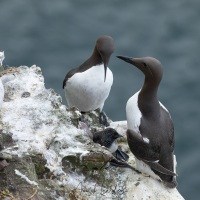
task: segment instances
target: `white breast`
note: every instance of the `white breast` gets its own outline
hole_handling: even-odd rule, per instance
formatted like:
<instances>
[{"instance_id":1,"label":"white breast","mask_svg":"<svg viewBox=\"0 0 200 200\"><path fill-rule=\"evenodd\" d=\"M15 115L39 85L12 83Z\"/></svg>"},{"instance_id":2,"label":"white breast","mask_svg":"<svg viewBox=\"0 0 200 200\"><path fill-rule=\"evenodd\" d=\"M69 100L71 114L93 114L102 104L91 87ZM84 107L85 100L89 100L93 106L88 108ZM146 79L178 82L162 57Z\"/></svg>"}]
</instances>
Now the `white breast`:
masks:
<instances>
[{"instance_id":1,"label":"white breast","mask_svg":"<svg viewBox=\"0 0 200 200\"><path fill-rule=\"evenodd\" d=\"M161 181L160 177L153 172L149 166L150 165L148 165L142 161L136 158L135 157L136 165L136 169L141 172L145 174L149 175L153 178ZM156 160L155 162L157 162Z\"/></svg>"},{"instance_id":2,"label":"white breast","mask_svg":"<svg viewBox=\"0 0 200 200\"><path fill-rule=\"evenodd\" d=\"M114 153L118 148L118 144L116 140L112 143L112 145L107 149L112 153Z\"/></svg>"},{"instance_id":3,"label":"white breast","mask_svg":"<svg viewBox=\"0 0 200 200\"><path fill-rule=\"evenodd\" d=\"M131 129L137 132L138 134L139 132L139 127L141 120L142 115L139 109L138 104L138 97L139 91L133 95L127 102L126 107L126 111L127 123L128 129Z\"/></svg>"},{"instance_id":4,"label":"white breast","mask_svg":"<svg viewBox=\"0 0 200 200\"><path fill-rule=\"evenodd\" d=\"M138 95L140 91L139 91L133 95L128 101L126 107L127 123L128 129L131 129L140 134L139 128L141 121L142 114L139 109L138 104ZM136 165L136 169L143 173L147 174L156 179L161 180L159 176L154 173L149 166L142 161L138 159L135 156ZM149 138L145 137L143 137L143 141L148 144L150 142ZM163 106L163 104L159 102L161 107L169 113L167 109ZM159 162L159 160L158 160L154 162Z\"/></svg>"},{"instance_id":5,"label":"white breast","mask_svg":"<svg viewBox=\"0 0 200 200\"><path fill-rule=\"evenodd\" d=\"M104 103L108 96L113 82L113 75L110 69L108 67L107 69L107 73L105 83L104 80L104 65L97 65L81 73L77 73L75 74L68 80L66 85L64 89L65 89L65 94L69 107L73 107L74 106L78 108L81 111L87 112L99 108L102 110Z\"/></svg>"}]
</instances>

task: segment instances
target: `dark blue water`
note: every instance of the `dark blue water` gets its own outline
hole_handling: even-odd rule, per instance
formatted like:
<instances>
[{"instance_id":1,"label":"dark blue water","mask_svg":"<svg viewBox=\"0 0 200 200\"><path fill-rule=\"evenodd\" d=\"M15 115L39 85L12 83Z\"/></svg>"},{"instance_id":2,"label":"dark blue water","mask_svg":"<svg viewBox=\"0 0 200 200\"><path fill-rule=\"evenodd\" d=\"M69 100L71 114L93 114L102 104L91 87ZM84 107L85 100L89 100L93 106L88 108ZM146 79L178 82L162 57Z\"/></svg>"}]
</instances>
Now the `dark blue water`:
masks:
<instances>
[{"instance_id":1,"label":"dark blue water","mask_svg":"<svg viewBox=\"0 0 200 200\"><path fill-rule=\"evenodd\" d=\"M47 88L54 88L56 92L62 95L64 104L66 102L63 95L62 84L65 75L71 68L79 65L91 54L97 37L103 34L111 35L114 39L116 44L116 50L110 61L110 67L114 75L114 82L111 93L105 104L104 111L114 120L125 120L125 105L129 97L141 87L143 80L143 75L137 69L118 59L114 56L121 54L134 57L151 56L155 57L161 61L164 67L164 77L160 86L159 93L160 101L168 108L174 121L176 142L175 151L178 163L178 189L185 199L194 200L200 199L200 123L200 4L200 0L146 1L132 0L120 1L122 0L98 1L89 0L81 1L67 1L61 0L57 1L21 0L0 0L0 49L4 50L6 59L3 63L11 66L28 65L36 64L42 68Z\"/></svg>"}]
</instances>

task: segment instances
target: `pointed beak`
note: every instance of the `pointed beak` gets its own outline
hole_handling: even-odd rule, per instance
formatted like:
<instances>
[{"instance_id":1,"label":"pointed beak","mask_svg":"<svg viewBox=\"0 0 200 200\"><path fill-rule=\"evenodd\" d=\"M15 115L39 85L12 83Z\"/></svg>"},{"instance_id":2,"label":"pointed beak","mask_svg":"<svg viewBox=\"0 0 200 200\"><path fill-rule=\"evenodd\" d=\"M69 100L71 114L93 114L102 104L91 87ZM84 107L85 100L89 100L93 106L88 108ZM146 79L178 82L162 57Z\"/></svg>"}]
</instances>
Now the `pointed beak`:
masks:
<instances>
[{"instance_id":1,"label":"pointed beak","mask_svg":"<svg viewBox=\"0 0 200 200\"><path fill-rule=\"evenodd\" d=\"M123 56L117 56L117 58L118 58L125 61L125 62L129 63L133 65L139 69L141 70L142 64L141 66L142 60L141 58L135 58Z\"/></svg>"},{"instance_id":2,"label":"pointed beak","mask_svg":"<svg viewBox=\"0 0 200 200\"><path fill-rule=\"evenodd\" d=\"M135 59L131 57L121 56L115 56L118 58L125 61L125 62L135 65Z\"/></svg>"},{"instance_id":3,"label":"pointed beak","mask_svg":"<svg viewBox=\"0 0 200 200\"><path fill-rule=\"evenodd\" d=\"M102 56L102 58L104 66L104 73L105 71L104 78L104 83L106 79L107 69L110 57L111 56Z\"/></svg>"},{"instance_id":4,"label":"pointed beak","mask_svg":"<svg viewBox=\"0 0 200 200\"><path fill-rule=\"evenodd\" d=\"M105 63L104 63L104 73L105 71L104 78L104 83L106 79L107 68L107 64Z\"/></svg>"},{"instance_id":5,"label":"pointed beak","mask_svg":"<svg viewBox=\"0 0 200 200\"><path fill-rule=\"evenodd\" d=\"M119 134L118 133L117 138L119 138L123 137L123 136Z\"/></svg>"}]
</instances>

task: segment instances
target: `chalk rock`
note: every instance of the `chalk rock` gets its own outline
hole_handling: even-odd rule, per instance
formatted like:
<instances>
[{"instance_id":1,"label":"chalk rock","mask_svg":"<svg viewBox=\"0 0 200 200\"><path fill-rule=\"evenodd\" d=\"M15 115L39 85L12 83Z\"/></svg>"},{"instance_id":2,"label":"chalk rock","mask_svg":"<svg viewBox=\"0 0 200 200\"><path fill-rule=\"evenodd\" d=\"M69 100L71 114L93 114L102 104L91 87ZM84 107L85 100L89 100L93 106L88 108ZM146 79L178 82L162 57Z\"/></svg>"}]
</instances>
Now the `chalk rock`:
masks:
<instances>
[{"instance_id":1,"label":"chalk rock","mask_svg":"<svg viewBox=\"0 0 200 200\"><path fill-rule=\"evenodd\" d=\"M1 108L3 103L4 95L4 89L1 78L0 79L0 110Z\"/></svg>"},{"instance_id":2,"label":"chalk rock","mask_svg":"<svg viewBox=\"0 0 200 200\"><path fill-rule=\"evenodd\" d=\"M5 59L4 52L5 51L0 51L0 70L1 68L3 63L4 57Z\"/></svg>"},{"instance_id":3,"label":"chalk rock","mask_svg":"<svg viewBox=\"0 0 200 200\"><path fill-rule=\"evenodd\" d=\"M4 89L1 78L0 79L0 110L1 108L3 103L4 95ZM4 57L5 59L4 55L4 51L0 51L0 71L4 70L3 69L2 65L3 63Z\"/></svg>"},{"instance_id":4,"label":"chalk rock","mask_svg":"<svg viewBox=\"0 0 200 200\"><path fill-rule=\"evenodd\" d=\"M106 128L98 123L99 111L94 111L82 117L80 112L76 108L69 109L63 104L60 95L56 94L53 89L46 89L44 83L44 79L40 68L35 65L31 67L22 66L11 71L15 78L4 84L5 92L5 96L0 115L0 175L1 179L0 190L0 198L30 199L51 200L57 199L61 200L68 199L96 199L100 200L109 199L137 200L144 199L161 200L163 199L178 200L183 198L176 189L168 189L160 182L130 169L126 168L108 167L108 163L113 157L107 149L93 142L87 132L87 124L92 131ZM112 122L111 126L116 127L121 134L125 135L126 129L126 122ZM120 145L129 153L130 159L130 164L134 167L135 163L134 156L130 153L126 143L126 139L120 141ZM79 122L80 118L84 119L86 126Z\"/></svg>"}]
</instances>

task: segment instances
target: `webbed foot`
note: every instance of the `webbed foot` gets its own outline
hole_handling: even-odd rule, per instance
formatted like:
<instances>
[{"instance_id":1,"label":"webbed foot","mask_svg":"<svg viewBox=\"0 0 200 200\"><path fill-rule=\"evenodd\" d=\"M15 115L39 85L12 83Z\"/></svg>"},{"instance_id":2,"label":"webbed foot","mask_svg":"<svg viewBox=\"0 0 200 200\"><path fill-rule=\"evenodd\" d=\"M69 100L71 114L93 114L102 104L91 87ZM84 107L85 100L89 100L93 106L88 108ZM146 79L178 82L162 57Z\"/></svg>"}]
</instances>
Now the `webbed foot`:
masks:
<instances>
[{"instance_id":1,"label":"webbed foot","mask_svg":"<svg viewBox=\"0 0 200 200\"><path fill-rule=\"evenodd\" d=\"M117 160L128 161L129 157L126 153L122 151L118 148L113 154Z\"/></svg>"}]
</instances>

